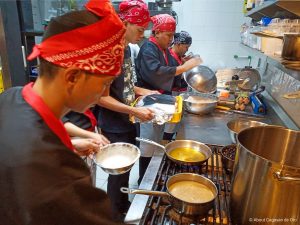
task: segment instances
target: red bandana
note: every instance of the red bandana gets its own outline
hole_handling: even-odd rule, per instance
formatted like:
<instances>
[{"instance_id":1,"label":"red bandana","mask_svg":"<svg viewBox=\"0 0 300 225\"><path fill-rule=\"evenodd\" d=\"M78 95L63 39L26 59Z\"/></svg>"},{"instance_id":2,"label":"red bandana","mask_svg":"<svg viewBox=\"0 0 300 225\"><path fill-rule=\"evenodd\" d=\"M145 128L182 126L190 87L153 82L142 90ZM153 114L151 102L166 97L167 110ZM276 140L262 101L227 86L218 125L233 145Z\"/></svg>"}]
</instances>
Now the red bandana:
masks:
<instances>
[{"instance_id":1,"label":"red bandana","mask_svg":"<svg viewBox=\"0 0 300 225\"><path fill-rule=\"evenodd\" d=\"M124 22L124 20L129 22L130 23L147 28L148 25L151 19L147 5L141 0L124 0L119 6L120 14L119 12L119 16Z\"/></svg>"},{"instance_id":2,"label":"red bandana","mask_svg":"<svg viewBox=\"0 0 300 225\"><path fill-rule=\"evenodd\" d=\"M90 73L115 76L120 74L124 53L124 39L125 27L114 10L109 0L91 0L86 4L85 8L100 17L102 17L98 22L66 32L58 34L48 38L40 44L34 46L33 52L29 55L28 60L31 60L39 56L52 63L65 68L73 66L86 71Z\"/></svg>"},{"instance_id":3,"label":"red bandana","mask_svg":"<svg viewBox=\"0 0 300 225\"><path fill-rule=\"evenodd\" d=\"M155 31L162 31L171 32L175 32L176 28L176 23L175 19L171 16L167 14L159 14L152 17L151 16L152 23L153 21L153 26L152 30Z\"/></svg>"}]
</instances>

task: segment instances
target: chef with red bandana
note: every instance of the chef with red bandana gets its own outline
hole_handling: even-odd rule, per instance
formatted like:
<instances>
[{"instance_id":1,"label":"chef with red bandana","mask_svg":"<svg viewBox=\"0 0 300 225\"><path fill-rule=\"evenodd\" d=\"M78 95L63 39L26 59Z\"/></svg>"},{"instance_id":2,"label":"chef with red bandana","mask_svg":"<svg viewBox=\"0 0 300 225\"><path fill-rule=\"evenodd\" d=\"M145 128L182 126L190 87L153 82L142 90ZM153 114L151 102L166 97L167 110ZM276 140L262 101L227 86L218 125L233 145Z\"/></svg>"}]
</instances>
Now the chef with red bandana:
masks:
<instances>
[{"instance_id":1,"label":"chef with red bandana","mask_svg":"<svg viewBox=\"0 0 300 225\"><path fill-rule=\"evenodd\" d=\"M52 19L46 30L41 44L36 45L28 59L40 58L39 76L36 82L28 84L24 87L12 87L0 95L0 197L1 201L0 212L0 218L1 224L18 225L100 225L118 224L112 221L110 210L110 202L105 192L93 187L89 170L82 159L75 153L70 139L60 119L70 110L83 113L94 104L98 103L101 96L107 95L110 84L120 74L124 53L124 38L125 28L122 22L116 14L109 0L92 0L87 3L85 10L71 12L62 16Z\"/></svg>"},{"instance_id":2,"label":"chef with red bandana","mask_svg":"<svg viewBox=\"0 0 300 225\"><path fill-rule=\"evenodd\" d=\"M112 142L124 142L136 145L137 144L135 139L138 135L139 124L134 124L130 122L129 117L130 114L138 118L142 121L147 121L153 119L153 113L150 109L141 107L132 107L131 105L136 98L136 95L142 96L157 93L159 92L135 86L134 82L132 60L131 62L129 43L136 44L143 39L145 29L147 28L150 21L150 14L144 1L140 0L123 0L119 6L119 16L126 28L125 37L125 49L123 66L121 75L116 79L115 79L110 88L110 96L101 98L99 104L99 115L98 119L102 134ZM116 220L123 220L127 212L130 205L127 194L121 192L120 187L129 187L129 181L130 171L120 175L109 175L107 185L107 192L112 204L114 216Z\"/></svg>"},{"instance_id":3,"label":"chef with red bandana","mask_svg":"<svg viewBox=\"0 0 300 225\"><path fill-rule=\"evenodd\" d=\"M153 22L152 35L141 47L136 62L137 84L140 87L147 88L153 90L158 90L162 93L167 94L171 94L175 76L179 76L184 72L200 64L202 60L199 58L193 58L178 66L173 64L172 63L173 58L168 48L169 48L172 42L176 28L176 22L174 18L167 14L159 14L151 18L152 22ZM141 124L140 136L157 142L161 141L163 137L164 125L159 125L148 123ZM140 168L140 177L139 181L141 181L153 154L156 148L151 145L144 143L140 143L141 155L139 164Z\"/></svg>"}]
</instances>

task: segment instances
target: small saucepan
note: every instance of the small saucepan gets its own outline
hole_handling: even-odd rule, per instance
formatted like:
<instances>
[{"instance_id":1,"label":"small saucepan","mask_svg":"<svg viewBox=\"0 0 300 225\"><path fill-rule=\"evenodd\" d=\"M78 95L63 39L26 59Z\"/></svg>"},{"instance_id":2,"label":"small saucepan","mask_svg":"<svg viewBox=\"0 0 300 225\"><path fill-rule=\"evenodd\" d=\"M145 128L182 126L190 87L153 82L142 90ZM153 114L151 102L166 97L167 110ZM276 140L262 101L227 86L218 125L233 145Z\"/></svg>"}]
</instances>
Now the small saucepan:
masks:
<instances>
[{"instance_id":1,"label":"small saucepan","mask_svg":"<svg viewBox=\"0 0 300 225\"><path fill-rule=\"evenodd\" d=\"M170 160L178 164L185 165L200 165L207 161L207 160L211 157L212 153L211 149L206 145L200 142L195 141L191 140L177 140L169 143L165 146L159 144L151 140L137 137L136 136L136 140L142 142L157 146L165 151L165 153Z\"/></svg>"},{"instance_id":2,"label":"small saucepan","mask_svg":"<svg viewBox=\"0 0 300 225\"><path fill-rule=\"evenodd\" d=\"M178 173L178 174L171 176L168 180L166 184L166 192L158 191L152 191L140 189L131 189L123 187L121 188L121 192L125 193L134 194L138 194L159 196L168 198L173 208L179 213L186 215L190 215L205 216L208 212L213 206L215 198L219 194L216 185L211 181L203 176L197 174L189 173Z\"/></svg>"}]
</instances>

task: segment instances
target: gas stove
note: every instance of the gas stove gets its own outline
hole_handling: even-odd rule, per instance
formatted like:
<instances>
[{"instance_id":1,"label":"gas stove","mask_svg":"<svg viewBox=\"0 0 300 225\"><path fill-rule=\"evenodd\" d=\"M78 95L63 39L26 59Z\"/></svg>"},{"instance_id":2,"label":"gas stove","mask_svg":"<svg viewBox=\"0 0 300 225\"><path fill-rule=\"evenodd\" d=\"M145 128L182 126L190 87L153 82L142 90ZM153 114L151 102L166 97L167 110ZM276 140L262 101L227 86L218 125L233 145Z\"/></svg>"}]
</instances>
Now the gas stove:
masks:
<instances>
[{"instance_id":1,"label":"gas stove","mask_svg":"<svg viewBox=\"0 0 300 225\"><path fill-rule=\"evenodd\" d=\"M188 224L209 225L230 225L231 223L229 211L229 201L231 186L231 177L222 166L220 150L224 146L216 145L208 145L211 149L213 153L210 159L201 166L188 166L178 165L171 161L166 157L164 156L155 180L152 190L162 191L166 191L166 182L170 176L179 173L195 173L206 177L213 181L217 187L218 191L218 195L214 202L214 206L205 217L193 216L186 216L179 213L174 210L168 200L164 198L155 196L150 196L139 224L148 225L184 225Z\"/></svg>"}]
</instances>

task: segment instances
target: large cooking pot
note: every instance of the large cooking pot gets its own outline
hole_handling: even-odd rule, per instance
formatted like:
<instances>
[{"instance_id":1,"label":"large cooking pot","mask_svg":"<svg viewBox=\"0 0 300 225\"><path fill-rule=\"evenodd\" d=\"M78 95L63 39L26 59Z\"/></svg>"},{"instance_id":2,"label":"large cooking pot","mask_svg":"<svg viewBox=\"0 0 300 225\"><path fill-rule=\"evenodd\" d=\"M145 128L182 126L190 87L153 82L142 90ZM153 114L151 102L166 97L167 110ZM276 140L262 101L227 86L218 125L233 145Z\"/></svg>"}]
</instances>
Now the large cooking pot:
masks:
<instances>
[{"instance_id":1,"label":"large cooking pot","mask_svg":"<svg viewBox=\"0 0 300 225\"><path fill-rule=\"evenodd\" d=\"M239 225L256 224L258 219L260 225L275 224L300 224L300 140L300 131L292 130L276 126L262 126L256 127L248 128L240 132L237 137L238 144L232 180L232 184L230 204L231 217L234 225Z\"/></svg>"},{"instance_id":2,"label":"large cooking pot","mask_svg":"<svg viewBox=\"0 0 300 225\"><path fill-rule=\"evenodd\" d=\"M156 146L164 150L168 158L172 161L178 164L183 165L200 165L207 161L210 157L211 157L212 153L211 149L206 145L200 142L195 141L191 140L177 140L169 143L165 146L159 144L151 140L143 138L136 137L136 140L142 142Z\"/></svg>"},{"instance_id":3,"label":"large cooking pot","mask_svg":"<svg viewBox=\"0 0 300 225\"><path fill-rule=\"evenodd\" d=\"M121 188L121 192L125 193L134 194L138 194L159 196L168 198L172 206L178 213L186 215L192 215L203 216L207 214L209 210L213 207L214 200L218 194L218 191L214 183L208 179L200 175L191 173L180 173L170 177L166 184L167 192L157 191L152 191L140 189L131 189L123 187Z\"/></svg>"},{"instance_id":4,"label":"large cooking pot","mask_svg":"<svg viewBox=\"0 0 300 225\"><path fill-rule=\"evenodd\" d=\"M290 60L300 60L300 34L284 34L283 40L282 57L282 58Z\"/></svg>"},{"instance_id":5,"label":"large cooking pot","mask_svg":"<svg viewBox=\"0 0 300 225\"><path fill-rule=\"evenodd\" d=\"M234 120L230 120L227 124L227 126L230 138L233 143L237 143L237 134L244 129L252 127L263 126L269 125L268 124L254 120L244 119L232 119Z\"/></svg>"}]
</instances>

